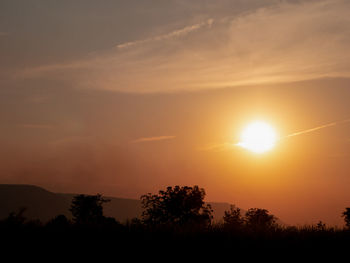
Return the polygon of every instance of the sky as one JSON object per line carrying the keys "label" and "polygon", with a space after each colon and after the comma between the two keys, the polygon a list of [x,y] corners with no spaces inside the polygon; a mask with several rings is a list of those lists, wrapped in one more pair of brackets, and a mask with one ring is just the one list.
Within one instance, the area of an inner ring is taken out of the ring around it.
{"label": "sky", "polygon": [[[265,208],[285,222],[292,224],[316,223],[320,220],[330,225],[342,225],[341,213],[350,203],[350,121],[349,103],[350,99],[350,2],[345,0],[216,0],[176,0],[58,1],[36,0],[30,1],[2,0],[0,7],[0,183],[18,183],[39,185],[56,192],[100,193],[111,196],[138,198],[143,194],[157,191],[169,185],[198,185],[206,190],[206,201],[230,202],[244,209],[254,207]],[[281,138],[272,151],[257,155],[237,146],[242,129],[254,120],[264,120],[274,127]]]}

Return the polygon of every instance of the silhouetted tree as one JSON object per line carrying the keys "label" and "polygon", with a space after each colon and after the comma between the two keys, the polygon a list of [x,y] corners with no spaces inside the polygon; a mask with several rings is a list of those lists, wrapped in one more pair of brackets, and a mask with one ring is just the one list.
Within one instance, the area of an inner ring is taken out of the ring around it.
{"label": "silhouetted tree", "polygon": [[74,222],[78,224],[93,224],[102,222],[104,220],[103,211],[103,204],[110,201],[110,200],[103,198],[100,194],[94,195],[85,195],[81,194],[76,196],[73,198],[70,210],[73,216]]}
{"label": "silhouetted tree", "polygon": [[185,187],[176,186],[174,187],[168,187],[165,191],[161,190],[158,194],[153,195],[149,193],[149,194],[141,196],[142,204],[144,210],[142,216],[144,224],[171,224],[182,225],[192,223],[200,225],[206,225],[210,224],[212,217],[212,210],[209,204],[205,205],[204,199],[205,195],[205,190],[196,186],[192,187],[184,186]]}
{"label": "silhouetted tree", "polygon": [[346,210],[342,213],[342,217],[344,217],[344,220],[347,228],[350,228],[350,208],[346,208]]}
{"label": "silhouetted tree", "polygon": [[244,219],[241,214],[241,209],[236,207],[234,206],[236,205],[231,205],[230,210],[231,211],[225,211],[224,217],[223,218],[225,226],[227,226],[231,228],[241,228],[244,223]]}
{"label": "silhouetted tree", "polygon": [[264,209],[255,208],[251,208],[246,212],[245,217],[245,221],[247,226],[252,228],[255,229],[267,229],[276,226],[276,220],[277,218],[273,215],[269,214],[268,210]]}

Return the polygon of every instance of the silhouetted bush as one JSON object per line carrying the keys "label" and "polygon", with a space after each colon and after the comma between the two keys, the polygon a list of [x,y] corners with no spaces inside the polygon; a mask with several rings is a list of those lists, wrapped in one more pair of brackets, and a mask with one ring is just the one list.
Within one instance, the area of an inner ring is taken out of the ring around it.
{"label": "silhouetted bush", "polygon": [[346,208],[344,212],[342,213],[342,217],[344,217],[344,220],[347,228],[350,228],[350,208]]}
{"label": "silhouetted bush", "polygon": [[316,226],[316,229],[319,231],[325,231],[327,227],[326,228],[326,224],[321,221],[319,221]]}

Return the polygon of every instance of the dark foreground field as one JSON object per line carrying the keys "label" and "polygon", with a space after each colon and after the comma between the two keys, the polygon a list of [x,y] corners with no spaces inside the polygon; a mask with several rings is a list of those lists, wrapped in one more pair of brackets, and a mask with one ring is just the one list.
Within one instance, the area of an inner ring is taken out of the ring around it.
{"label": "dark foreground field", "polygon": [[293,228],[295,227],[282,228],[278,227],[266,230],[240,229],[231,229],[222,225],[214,225],[203,228],[194,226],[178,227],[172,226],[164,227],[149,227],[132,223],[127,225],[113,224],[102,226],[80,226],[68,225],[56,226],[42,225],[32,222],[26,225],[8,226],[1,225],[2,248],[4,252],[10,249],[33,256],[37,256],[44,252],[58,257],[73,254],[80,257],[91,257],[111,255],[126,256],[130,258],[156,258],[166,256],[166,258],[171,259],[191,256],[197,258],[216,257],[214,258],[229,257],[233,263],[239,258],[251,259],[256,258],[266,259],[280,255],[284,255],[279,262],[285,262],[288,258],[298,257],[305,254],[314,259],[326,256],[335,257],[348,254],[350,250],[350,231],[341,229],[320,229],[313,227]]}
{"label": "dark foreground field", "polygon": [[219,223],[213,221],[211,206],[203,201],[205,194],[204,190],[196,186],[192,187],[182,187],[176,186],[162,190],[157,194],[147,194],[141,197],[143,211],[142,216],[121,223],[113,217],[108,217],[103,214],[103,205],[110,201],[99,195],[77,195],[72,198],[70,210],[72,218],[67,218],[64,214],[58,215],[46,222],[25,218],[25,209],[10,213],[6,218],[0,220],[1,254],[9,253],[11,258],[16,259],[20,256],[39,258],[44,257],[44,262],[50,262],[54,259],[59,258],[64,260],[71,259],[73,254],[76,261],[81,262],[85,259],[97,258],[98,263],[107,256],[115,261],[125,262],[135,258],[143,260],[180,261],[186,261],[190,258],[206,260],[210,258],[217,262],[224,258],[228,258],[230,262],[241,261],[270,261],[275,257],[279,263],[291,260],[315,262],[319,259],[331,258],[330,262],[340,262],[336,259],[342,255],[345,263],[350,251],[350,208],[346,208],[343,214],[346,224],[345,228],[335,228],[327,226],[321,222],[313,226],[296,227],[283,225],[265,209],[252,208],[242,213],[241,209],[234,206],[224,213],[223,220]]}

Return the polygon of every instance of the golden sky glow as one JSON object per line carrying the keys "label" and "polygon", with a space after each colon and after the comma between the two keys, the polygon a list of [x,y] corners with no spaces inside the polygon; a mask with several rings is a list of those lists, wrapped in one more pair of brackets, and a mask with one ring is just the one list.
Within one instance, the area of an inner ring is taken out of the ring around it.
{"label": "golden sky glow", "polygon": [[208,200],[233,203],[242,208],[264,207],[291,224],[315,223],[320,220],[332,224],[341,224],[340,212],[350,203],[350,106],[350,0],[201,0],[55,1],[23,1],[1,0],[0,5],[0,183],[21,183],[36,184],[57,192],[101,193],[113,196],[136,198],[145,193],[154,192],[169,185],[198,185],[205,188]]}

